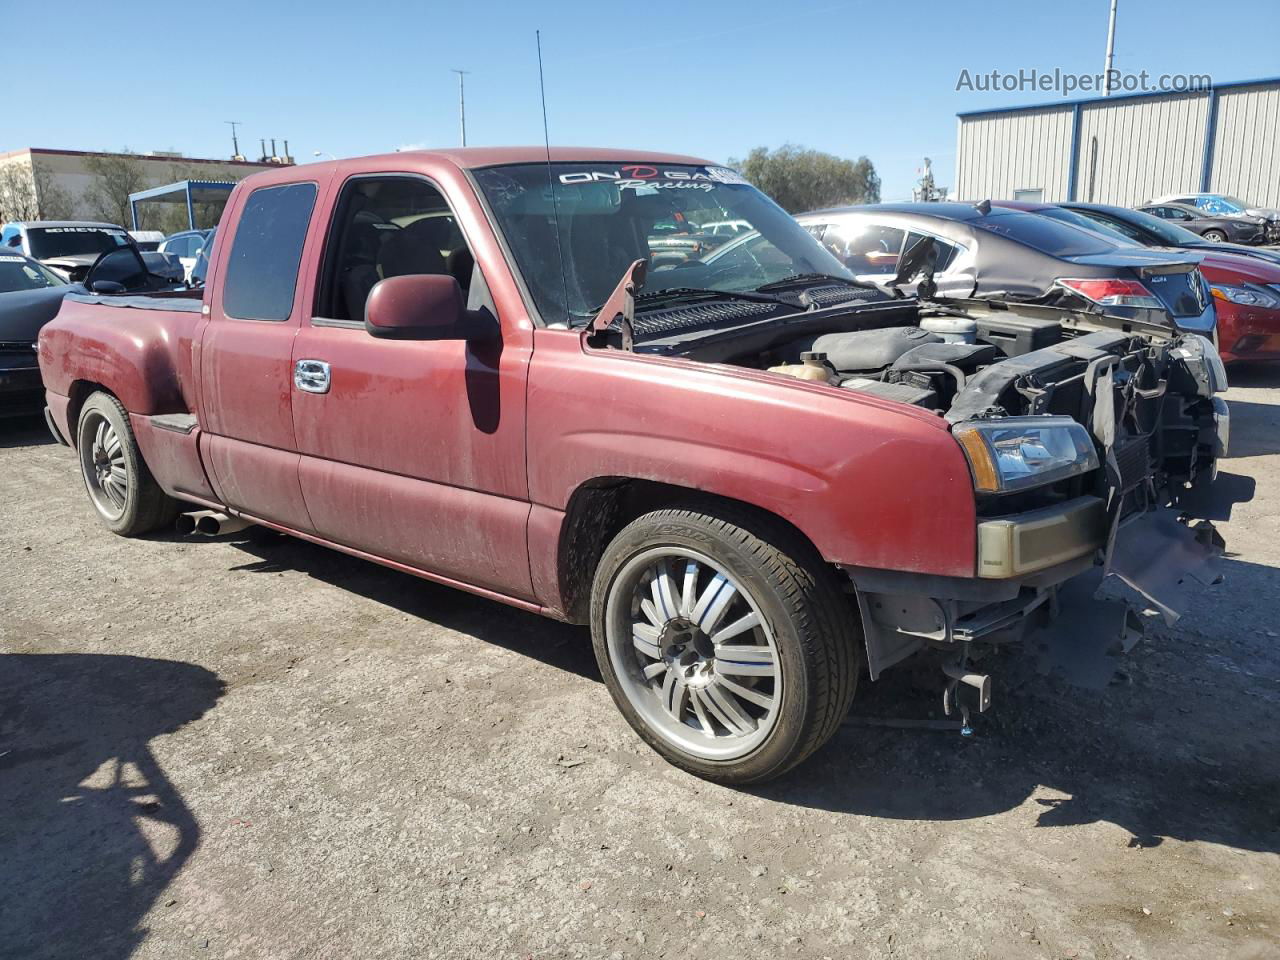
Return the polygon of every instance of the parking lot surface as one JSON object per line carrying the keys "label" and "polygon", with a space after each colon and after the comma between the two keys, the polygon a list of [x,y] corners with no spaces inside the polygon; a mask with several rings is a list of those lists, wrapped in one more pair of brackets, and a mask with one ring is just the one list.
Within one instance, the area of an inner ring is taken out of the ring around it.
{"label": "parking lot surface", "polygon": [[38,420],[0,424],[0,957],[182,958],[673,957],[1259,958],[1280,956],[1280,483],[1280,372],[1233,372],[1233,451],[1223,469],[1257,479],[1257,495],[1222,526],[1230,550],[1221,587],[1196,589],[1190,613],[1172,629],[1153,620],[1116,681],[1099,693],[1075,690],[1012,653],[993,666],[995,705],[974,736],[877,726],[866,719],[937,716],[935,700],[904,670],[861,688],[850,722],[825,750],[782,781],[744,791],[709,785],[665,765],[629,731],[602,686],[585,632],[281,537],[116,539],[92,515],[69,450],[49,443]]}

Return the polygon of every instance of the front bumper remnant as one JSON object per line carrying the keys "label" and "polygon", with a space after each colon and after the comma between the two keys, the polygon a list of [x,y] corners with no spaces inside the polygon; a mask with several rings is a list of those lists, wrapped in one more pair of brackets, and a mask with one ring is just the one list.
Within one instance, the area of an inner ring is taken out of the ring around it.
{"label": "front bumper remnant", "polygon": [[978,575],[984,578],[1006,578],[1036,572],[1091,553],[1102,545],[1106,538],[1107,519],[1104,501],[1097,497],[1083,496],[1064,504],[980,522],[977,529]]}

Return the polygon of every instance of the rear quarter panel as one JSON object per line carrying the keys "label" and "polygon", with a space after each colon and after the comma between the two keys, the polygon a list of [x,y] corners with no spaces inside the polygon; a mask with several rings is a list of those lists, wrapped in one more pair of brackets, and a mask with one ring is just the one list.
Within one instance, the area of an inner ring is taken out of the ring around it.
{"label": "rear quarter panel", "polygon": [[975,508],[967,462],[940,418],[918,409],[753,371],[611,351],[584,350],[576,331],[538,330],[530,373],[528,409],[530,491],[533,503],[563,512],[576,488],[596,478],[619,477],[645,479],[704,491],[752,504],[784,518],[803,532],[829,562],[955,576],[974,575]]}
{"label": "rear quarter panel", "polygon": [[202,313],[176,310],[141,309],[65,299],[57,316],[41,330],[38,345],[39,362],[50,412],[64,437],[75,444],[78,406],[93,390],[106,389],[124,405],[144,459],[161,487],[174,496],[213,498],[199,455],[199,428],[187,434],[154,428],[149,418],[157,414],[194,412],[195,390],[192,362],[192,340],[199,336]]}

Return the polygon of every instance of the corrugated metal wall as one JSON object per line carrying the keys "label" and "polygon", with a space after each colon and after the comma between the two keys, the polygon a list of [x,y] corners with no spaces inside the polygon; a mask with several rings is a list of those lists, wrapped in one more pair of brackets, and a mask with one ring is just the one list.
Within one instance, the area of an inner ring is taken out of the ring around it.
{"label": "corrugated metal wall", "polygon": [[1219,94],[1217,123],[1210,191],[1234,195],[1261,206],[1280,207],[1280,86],[1272,84],[1226,90]]}
{"label": "corrugated metal wall", "polygon": [[955,196],[963,200],[1012,199],[1015,190],[1043,188],[1045,201],[1067,200],[1070,150],[1073,122],[1073,109],[1066,107],[996,114],[962,119],[959,134]]}
{"label": "corrugated metal wall", "polygon": [[[1075,200],[1134,206],[1170,192],[1200,192],[1210,95],[1206,92],[1081,102]],[[1015,190],[1040,188],[1047,202],[1068,200],[1074,104],[1057,105],[959,117],[955,196],[964,199],[1012,199]],[[1280,82],[1268,82],[1219,88],[1209,191],[1233,194],[1261,206],[1280,206]]]}
{"label": "corrugated metal wall", "polygon": [[1204,93],[1101,104],[1087,104],[1083,107],[1079,143],[1077,200],[1131,206],[1174,191],[1198,191],[1203,158],[1208,96]]}

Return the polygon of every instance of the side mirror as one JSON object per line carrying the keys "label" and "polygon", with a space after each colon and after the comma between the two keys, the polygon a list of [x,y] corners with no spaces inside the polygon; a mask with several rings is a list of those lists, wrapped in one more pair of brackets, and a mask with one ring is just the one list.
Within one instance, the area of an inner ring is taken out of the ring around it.
{"label": "side mirror", "polygon": [[117,293],[133,290],[146,289],[148,282],[148,269],[140,254],[133,246],[125,245],[103,253],[94,263],[86,275],[84,282],[86,288],[92,292],[107,293]]}
{"label": "side mirror", "polygon": [[481,327],[466,309],[459,284],[452,276],[436,274],[411,274],[387,278],[375,284],[367,300],[365,310],[365,328],[371,336],[388,339],[436,341],[477,339]]}

